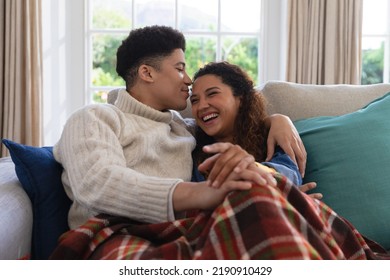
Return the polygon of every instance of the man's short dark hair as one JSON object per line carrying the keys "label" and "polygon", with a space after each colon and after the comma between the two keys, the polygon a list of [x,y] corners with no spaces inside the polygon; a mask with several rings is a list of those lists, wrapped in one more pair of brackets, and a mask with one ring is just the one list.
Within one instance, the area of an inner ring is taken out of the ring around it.
{"label": "man's short dark hair", "polygon": [[127,38],[123,40],[121,45],[117,51],[117,63],[116,70],[119,76],[121,76],[126,82],[129,88],[129,83],[132,84],[139,66],[142,64],[152,64],[153,67],[157,67],[160,65],[154,65],[162,58],[168,56],[176,49],[181,49],[185,52],[185,39],[183,34],[179,31],[167,26],[160,26],[154,25],[132,30]]}

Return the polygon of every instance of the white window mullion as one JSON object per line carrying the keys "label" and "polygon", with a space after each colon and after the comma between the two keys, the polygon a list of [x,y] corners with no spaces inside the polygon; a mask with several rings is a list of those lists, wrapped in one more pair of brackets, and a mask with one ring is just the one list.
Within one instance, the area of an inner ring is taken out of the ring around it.
{"label": "white window mullion", "polygon": [[387,7],[387,26],[384,50],[384,73],[383,82],[385,83],[389,83],[390,81],[390,0],[388,0]]}
{"label": "white window mullion", "polygon": [[175,28],[178,29],[179,23],[179,11],[178,6],[179,8],[178,4],[179,6],[178,1],[180,0],[175,0]]}
{"label": "white window mullion", "polygon": [[131,23],[132,21],[132,27],[130,28],[134,29],[135,25],[135,20],[136,16],[135,11],[135,0],[132,0],[131,5],[132,3],[132,13],[131,17],[132,15]]}
{"label": "white window mullion", "polygon": [[222,44],[221,39],[222,41],[221,34],[221,27],[222,23],[221,14],[221,0],[218,0],[218,15],[217,20],[218,18],[217,31],[217,38],[216,55],[216,61],[220,61],[222,56]]}
{"label": "white window mullion", "polygon": [[260,23],[259,48],[257,49],[259,50],[258,57],[259,72],[258,75],[258,82],[259,84],[267,80],[267,76],[265,72],[267,63],[267,46],[265,42],[265,38],[267,37],[267,29],[265,24],[264,24],[267,19],[266,12],[268,9],[268,1],[263,0],[261,3],[261,12],[260,10],[261,16],[259,17]]}
{"label": "white window mullion", "polygon": [[84,48],[85,48],[86,57],[85,70],[86,75],[85,86],[85,92],[86,94],[84,100],[85,104],[89,104],[91,103],[92,95],[91,87],[92,75],[93,66],[92,61],[93,61],[92,54],[92,31],[91,33],[92,27],[92,6],[89,0],[87,0],[86,2],[85,0],[86,18],[84,19],[85,23],[85,37],[86,43]]}

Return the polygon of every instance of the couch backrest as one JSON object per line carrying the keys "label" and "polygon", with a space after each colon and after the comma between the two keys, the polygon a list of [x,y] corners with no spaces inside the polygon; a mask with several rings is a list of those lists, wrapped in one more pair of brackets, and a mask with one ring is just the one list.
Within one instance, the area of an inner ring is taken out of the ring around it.
{"label": "couch backrest", "polygon": [[[386,93],[390,91],[390,84],[358,85],[347,85],[343,84],[335,85],[316,85],[300,84],[281,81],[269,81],[258,87],[266,98],[268,103],[267,108],[269,114],[278,113],[289,116],[294,121],[300,119],[319,116],[335,116],[353,112],[361,108],[369,103],[373,100],[382,96]],[[118,88],[110,92],[108,96],[108,103],[114,103],[117,96]],[[180,113],[185,117],[192,117],[191,110],[191,105],[188,99],[188,107]]]}
{"label": "couch backrest", "polygon": [[386,93],[390,91],[390,84],[358,85],[346,85],[342,84],[336,85],[315,85],[301,84],[279,81],[268,81],[259,87],[266,98],[268,102],[268,114],[279,113],[289,116],[293,121],[306,118],[320,116],[336,116],[341,115],[355,111],[365,106],[373,100],[382,96]]}

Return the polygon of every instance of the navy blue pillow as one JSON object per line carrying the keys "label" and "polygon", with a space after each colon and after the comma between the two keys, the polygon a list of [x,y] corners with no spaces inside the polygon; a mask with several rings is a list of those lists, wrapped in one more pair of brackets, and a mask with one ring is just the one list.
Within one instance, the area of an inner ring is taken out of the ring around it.
{"label": "navy blue pillow", "polygon": [[32,238],[31,259],[47,259],[56,246],[60,235],[69,229],[67,221],[67,217],[71,202],[65,192],[61,180],[62,166],[53,158],[52,147],[36,147],[28,146],[16,143],[7,139],[2,139],[2,141],[9,151],[12,159],[15,165],[16,174],[23,188],[26,192],[32,203],[33,211],[33,225]]}

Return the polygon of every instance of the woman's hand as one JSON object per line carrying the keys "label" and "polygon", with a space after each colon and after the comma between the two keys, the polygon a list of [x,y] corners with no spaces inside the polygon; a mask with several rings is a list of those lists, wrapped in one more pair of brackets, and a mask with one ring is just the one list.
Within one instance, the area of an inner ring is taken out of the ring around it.
{"label": "woman's hand", "polygon": [[274,153],[277,145],[283,149],[285,153],[289,155],[292,160],[296,163],[301,173],[302,177],[304,177],[306,166],[307,154],[304,146],[299,134],[291,120],[287,116],[279,114],[274,114],[269,117],[268,121],[270,126],[269,134],[267,142],[267,156],[266,161],[271,160]]}
{"label": "woman's hand", "polygon": [[[314,182],[311,182],[304,184],[299,187],[300,190],[305,193],[315,188],[318,185]],[[324,196],[320,193],[314,193],[310,194],[307,194],[311,197],[317,199],[322,199],[323,197]]]}
{"label": "woman's hand", "polygon": [[210,157],[203,162],[198,166],[199,171],[209,174],[207,180],[211,187],[217,187],[226,180],[227,177],[233,172],[239,172],[247,168],[250,164],[254,164],[255,160],[253,156],[248,153],[238,145],[234,145],[230,143],[217,143],[203,147],[204,152],[209,153],[214,155]]}

